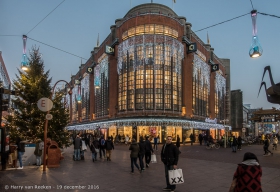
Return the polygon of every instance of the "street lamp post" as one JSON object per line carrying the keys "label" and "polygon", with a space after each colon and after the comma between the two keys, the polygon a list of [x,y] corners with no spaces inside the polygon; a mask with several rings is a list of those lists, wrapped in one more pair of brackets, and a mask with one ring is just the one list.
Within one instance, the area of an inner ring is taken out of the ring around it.
{"label": "street lamp post", "polygon": [[[46,171],[46,152],[47,148],[46,150],[47,144],[46,146],[47,138],[47,132],[48,120],[46,117],[45,121],[44,134],[44,151],[43,160],[44,158],[43,163],[43,171]],[[70,117],[72,113],[72,96],[71,96],[72,94],[71,85],[67,82],[64,80],[60,80],[58,81],[57,81],[53,87],[51,94],[49,98],[51,101],[54,91],[54,90],[56,86],[59,82],[65,82],[70,88],[69,92],[68,93],[70,96]],[[47,114],[51,113],[50,112],[48,109]]]}
{"label": "street lamp post", "polygon": [[227,135],[228,131],[227,133],[225,126],[226,122],[230,121],[227,119],[222,120],[220,121],[224,123],[225,132],[224,143],[224,148],[226,148]]}

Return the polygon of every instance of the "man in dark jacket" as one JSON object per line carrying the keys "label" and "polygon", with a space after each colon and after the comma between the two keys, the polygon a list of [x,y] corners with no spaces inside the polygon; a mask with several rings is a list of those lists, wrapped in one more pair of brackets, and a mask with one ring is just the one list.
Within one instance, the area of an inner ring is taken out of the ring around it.
{"label": "man in dark jacket", "polygon": [[106,141],[103,135],[102,135],[100,139],[99,140],[99,151],[100,159],[102,159],[104,157],[105,160],[105,145]]}
{"label": "man in dark jacket", "polygon": [[74,145],[74,160],[76,161],[81,159],[80,154],[80,150],[82,145],[82,141],[79,135],[77,135],[73,143]]}
{"label": "man in dark jacket", "polygon": [[146,136],[145,147],[145,156],[146,168],[149,168],[149,164],[151,160],[151,155],[153,152],[153,148],[151,143],[148,136],[147,138]]}
{"label": "man in dark jacket", "polygon": [[106,151],[107,161],[111,161],[111,153],[113,149],[114,151],[114,145],[111,139],[111,137],[108,137],[108,138],[105,143],[105,147]]}
{"label": "man in dark jacket", "polygon": [[140,137],[139,148],[140,150],[138,155],[140,166],[140,167],[142,171],[145,170],[144,165],[143,159],[145,154],[145,143],[143,137]]}
{"label": "man in dark jacket", "polygon": [[166,140],[166,143],[163,147],[161,151],[161,159],[164,164],[165,168],[165,174],[167,187],[162,190],[169,191],[174,191],[176,187],[176,185],[170,185],[169,180],[168,174],[168,170],[170,170],[177,169],[177,165],[179,157],[179,151],[177,147],[173,144],[172,143],[172,137],[170,136],[168,136]]}

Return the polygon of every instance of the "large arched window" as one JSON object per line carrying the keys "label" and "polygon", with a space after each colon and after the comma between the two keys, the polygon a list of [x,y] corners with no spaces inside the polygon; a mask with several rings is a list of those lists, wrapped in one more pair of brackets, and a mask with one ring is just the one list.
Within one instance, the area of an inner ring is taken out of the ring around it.
{"label": "large arched window", "polygon": [[183,51],[184,49],[182,43],[173,38],[162,35],[139,35],[127,39],[118,46],[118,64],[119,82],[118,103],[120,111],[133,110],[168,110],[181,111],[181,68],[182,60],[184,55]]}

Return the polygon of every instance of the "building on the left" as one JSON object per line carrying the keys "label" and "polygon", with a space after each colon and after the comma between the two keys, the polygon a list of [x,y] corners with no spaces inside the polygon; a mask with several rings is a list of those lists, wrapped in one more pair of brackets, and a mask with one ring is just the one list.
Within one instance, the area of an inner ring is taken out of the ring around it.
{"label": "building on the left", "polygon": [[[0,51],[0,87],[6,89],[10,89],[11,85],[11,82],[5,65],[4,60],[2,56],[2,51]],[[2,100],[6,100],[10,101],[10,95],[4,94],[1,96],[3,97]],[[2,112],[2,118],[9,113],[6,111],[1,110]],[[3,122],[4,124],[3,118],[1,122],[3,126]]]}

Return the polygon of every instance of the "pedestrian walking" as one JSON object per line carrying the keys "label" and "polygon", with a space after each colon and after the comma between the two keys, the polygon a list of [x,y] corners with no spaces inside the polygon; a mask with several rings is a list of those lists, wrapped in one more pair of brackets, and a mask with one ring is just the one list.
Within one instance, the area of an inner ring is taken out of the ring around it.
{"label": "pedestrian walking", "polygon": [[87,149],[86,142],[86,138],[85,137],[87,136],[83,135],[85,136],[81,138],[82,142],[81,149],[81,160],[84,160],[84,153]]}
{"label": "pedestrian walking", "polygon": [[145,144],[144,139],[141,135],[139,145],[139,153],[138,155],[140,167],[142,171],[145,170],[144,164],[144,160],[143,159],[145,155]]}
{"label": "pedestrian walking", "polygon": [[164,164],[165,172],[166,184],[167,186],[162,190],[167,191],[175,192],[176,185],[170,185],[169,181],[168,170],[178,169],[177,168],[177,166],[179,158],[179,151],[177,147],[173,144],[172,143],[172,138],[173,137],[169,136],[166,138],[166,142],[163,146],[161,152],[161,160]]}
{"label": "pedestrian walking", "polygon": [[97,151],[98,150],[94,144],[94,142],[92,142],[90,146],[91,155],[92,161],[92,162],[96,161]]}
{"label": "pedestrian walking", "polygon": [[272,156],[273,154],[269,149],[270,142],[268,136],[266,136],[264,142],[264,147],[263,145],[264,152],[265,152],[263,156],[267,156],[271,154]]}
{"label": "pedestrian walking", "polygon": [[205,147],[208,143],[208,138],[207,134],[204,133],[203,138]]}
{"label": "pedestrian walking", "polygon": [[99,151],[100,159],[102,159],[104,157],[105,160],[105,145],[106,139],[105,141],[104,136],[100,136],[102,137],[99,139]]}
{"label": "pedestrian walking", "polygon": [[22,158],[22,157],[25,152],[25,144],[21,139],[20,137],[17,137],[16,141],[17,149],[18,154],[17,155],[19,161],[19,165],[21,165],[16,169],[23,169]]}
{"label": "pedestrian walking", "polygon": [[158,148],[159,136],[159,135],[156,137],[154,137],[154,150],[156,150],[157,152]]}
{"label": "pedestrian walking", "polygon": [[42,162],[41,159],[42,153],[43,155],[44,146],[44,142],[40,139],[39,138],[36,142],[34,153],[34,154],[36,157],[36,164],[37,166],[41,166]]}
{"label": "pedestrian walking", "polygon": [[202,133],[200,133],[198,137],[200,145],[202,145],[203,137]]}
{"label": "pedestrian walking", "polygon": [[114,151],[114,145],[111,139],[111,137],[108,137],[108,138],[105,143],[106,154],[107,160],[107,161],[111,161],[111,154],[113,149]]}
{"label": "pedestrian walking", "polygon": [[232,146],[231,144],[232,148],[232,152],[236,153],[237,149],[237,142],[238,142],[235,136],[232,136]]}
{"label": "pedestrian walking", "polygon": [[90,135],[88,133],[85,138],[85,145],[89,147],[90,147]]}
{"label": "pedestrian walking", "polygon": [[182,141],[184,146],[185,144],[186,141],[185,141],[187,137],[186,138],[186,134],[183,134]]}
{"label": "pedestrian walking", "polygon": [[176,142],[176,146],[178,149],[179,153],[181,153],[179,149],[180,147],[180,139],[179,135],[177,135]]}
{"label": "pedestrian walking", "polygon": [[231,187],[229,191],[232,192],[258,192],[262,192],[261,179],[262,173],[262,169],[256,156],[256,155],[250,152],[246,152],[244,155],[242,163],[238,165],[233,177],[233,179]]}
{"label": "pedestrian walking", "polygon": [[97,155],[99,151],[98,142],[98,140],[93,140],[93,141],[90,146],[90,149],[92,153],[92,160],[93,162],[97,160]]}
{"label": "pedestrian walking", "polygon": [[271,149],[276,150],[277,150],[278,140],[277,136],[275,135],[274,134],[272,142],[273,144],[273,148]]}
{"label": "pedestrian walking", "polygon": [[125,144],[128,145],[129,145],[129,141],[130,139],[128,135],[126,135],[125,140]]}
{"label": "pedestrian walking", "polygon": [[154,152],[150,141],[149,138],[150,137],[146,137],[145,144],[145,158],[146,168],[149,168],[149,164],[151,160],[151,154]]}
{"label": "pedestrian walking", "polygon": [[190,136],[191,145],[193,145],[194,140],[194,136],[192,132],[190,135]]}
{"label": "pedestrian walking", "polygon": [[137,158],[140,150],[139,146],[134,138],[133,140],[132,138],[132,142],[129,148],[129,150],[131,150],[130,156],[131,160],[131,174],[134,174],[134,164],[136,167],[139,171],[141,173],[142,171],[137,163]]}
{"label": "pedestrian walking", "polygon": [[73,142],[74,146],[74,161],[79,161],[81,159],[80,154],[81,147],[82,145],[82,141],[79,135],[78,134]]}
{"label": "pedestrian walking", "polygon": [[243,149],[241,149],[242,144],[242,140],[241,136],[238,136],[237,141],[237,148],[239,151]]}

